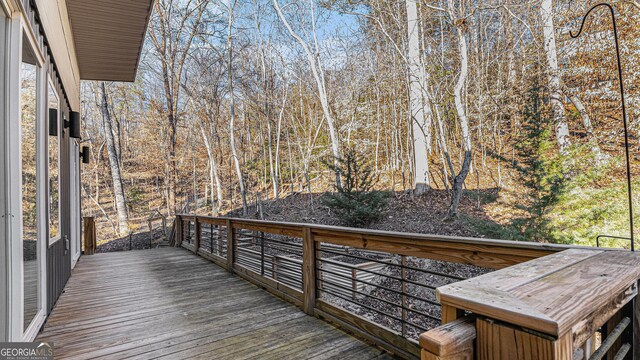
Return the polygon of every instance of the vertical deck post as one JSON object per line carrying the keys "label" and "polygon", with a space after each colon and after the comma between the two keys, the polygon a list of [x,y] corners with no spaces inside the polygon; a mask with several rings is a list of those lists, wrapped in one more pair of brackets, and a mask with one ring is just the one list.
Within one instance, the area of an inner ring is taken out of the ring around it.
{"label": "vertical deck post", "polygon": [[96,233],[95,218],[93,217],[84,217],[84,255],[92,255],[95,253],[96,245],[97,231]]}
{"label": "vertical deck post", "polygon": [[355,300],[356,299],[357,287],[357,270],[354,266],[351,271],[351,295],[352,300]]}
{"label": "vertical deck post", "polygon": [[226,222],[227,232],[227,270],[233,273],[233,266],[235,259],[235,232],[233,228],[233,224],[231,220],[227,218]]}
{"label": "vertical deck post", "polygon": [[310,228],[305,226],[303,229],[303,278],[302,276],[303,284],[303,294],[304,296],[303,309],[307,314],[312,316],[315,314],[316,292],[316,245]]}
{"label": "vertical deck post", "polygon": [[184,235],[183,230],[183,225],[181,216],[176,214],[174,222],[175,233],[174,234],[174,242],[173,246],[180,247],[184,239],[183,238]]}
{"label": "vertical deck post", "polygon": [[213,236],[214,228],[214,224],[209,224],[210,234],[210,251],[212,255],[214,252],[214,244],[213,240],[214,234]]}
{"label": "vertical deck post", "polygon": [[461,310],[449,305],[442,305],[441,308],[441,317],[442,323],[443,325],[452,322],[461,317],[464,315],[464,311]]}
{"label": "vertical deck post", "polygon": [[194,253],[197,254],[200,247],[201,239],[201,224],[199,220],[198,216],[194,216],[194,243],[195,247],[194,249]]}

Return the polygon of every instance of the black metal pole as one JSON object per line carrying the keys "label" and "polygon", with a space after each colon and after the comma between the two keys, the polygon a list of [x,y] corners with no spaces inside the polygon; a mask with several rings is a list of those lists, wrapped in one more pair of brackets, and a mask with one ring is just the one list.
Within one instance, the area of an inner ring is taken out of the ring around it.
{"label": "black metal pole", "polygon": [[581,35],[586,19],[593,10],[599,7],[604,6],[608,8],[611,14],[613,26],[616,54],[619,82],[624,130],[626,164],[627,175],[628,195],[629,217],[631,247],[631,251],[635,251],[633,214],[632,193],[632,187],[630,163],[630,153],[628,135],[628,130],[626,108],[621,60],[619,48],[619,44],[615,14],[614,8],[608,3],[599,3],[591,8],[583,17],[580,28],[577,34],[574,35],[572,31],[570,31],[570,36],[575,39]]}

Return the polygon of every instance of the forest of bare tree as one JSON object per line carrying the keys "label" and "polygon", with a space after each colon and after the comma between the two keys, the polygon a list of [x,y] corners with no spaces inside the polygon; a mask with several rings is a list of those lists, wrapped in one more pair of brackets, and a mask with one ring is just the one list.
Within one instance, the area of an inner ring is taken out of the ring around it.
{"label": "forest of bare tree", "polygon": [[[351,176],[340,169],[347,154],[353,154],[358,166],[370,169],[368,191],[385,192],[386,201],[380,217],[367,226],[399,231],[427,232],[517,240],[594,245],[597,234],[629,237],[628,209],[621,104],[610,13],[598,10],[587,20],[583,35],[574,40],[571,36],[594,1],[410,0],[156,0],[136,81],[130,84],[95,82],[83,83],[84,143],[90,145],[91,164],[82,168],[84,215],[97,217],[101,242],[145,230],[147,217],[158,212],[169,216],[183,212],[213,215],[233,214],[238,216],[340,224],[341,220],[321,194],[343,189]],[[635,0],[614,0],[627,99],[632,171],[636,175],[640,130],[640,5]],[[610,246],[629,246],[628,242],[611,240]]]}

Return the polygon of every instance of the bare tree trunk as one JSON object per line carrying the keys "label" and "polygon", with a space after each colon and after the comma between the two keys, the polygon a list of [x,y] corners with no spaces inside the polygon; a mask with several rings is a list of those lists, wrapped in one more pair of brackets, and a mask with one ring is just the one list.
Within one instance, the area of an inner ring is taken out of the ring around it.
{"label": "bare tree trunk", "polygon": [[102,118],[104,126],[111,173],[113,185],[113,190],[118,217],[119,235],[123,236],[129,233],[128,212],[125,197],[120,164],[117,155],[116,143],[114,137],[111,115],[109,109],[109,105],[106,88],[104,82],[100,83],[101,95],[101,106]]}
{"label": "bare tree trunk", "polygon": [[280,160],[280,155],[279,157],[281,139],[282,121],[284,116],[284,112],[287,100],[288,92],[287,82],[286,79],[283,79],[284,86],[283,87],[283,100],[280,111],[278,117],[276,132],[275,162],[274,177],[273,179],[274,183],[274,196],[277,201],[279,197],[280,166],[279,164]]}
{"label": "bare tree trunk", "polygon": [[277,153],[276,156],[275,165],[274,162],[271,121],[270,114],[271,113],[268,98],[269,91],[268,76],[266,62],[265,50],[263,45],[259,13],[261,12],[259,6],[255,6],[254,13],[254,19],[256,27],[258,40],[258,45],[260,57],[260,64],[262,81],[263,99],[264,104],[263,104],[266,126],[267,124],[267,142],[269,166],[269,173],[273,190],[273,195],[274,199],[279,199],[279,188],[277,172]]}
{"label": "bare tree trunk", "polygon": [[233,84],[232,49],[233,8],[235,4],[232,0],[228,0],[228,32],[227,36],[228,56],[227,60],[228,82],[230,101],[230,119],[229,123],[230,141],[230,145],[241,195],[243,211],[244,217],[248,214],[246,194],[242,172],[237,152],[235,140],[235,100]]}
{"label": "bare tree trunk", "polygon": [[562,102],[561,83],[558,67],[557,53],[553,15],[553,0],[542,0],[540,7],[541,15],[543,23],[544,47],[547,59],[548,73],[548,83],[553,122],[555,126],[556,134],[556,140],[561,153],[565,153],[570,145],[569,129],[564,116],[564,106]]}
{"label": "bare tree trunk", "polygon": [[427,80],[427,75],[425,71],[420,50],[420,39],[417,3],[413,0],[405,0],[407,15],[408,43],[408,61],[410,93],[409,106],[409,114],[413,132],[414,167],[415,171],[414,180],[414,188],[417,194],[421,194],[425,192],[430,188],[429,167],[429,155],[431,139],[431,130],[432,116],[431,109],[428,103]]}
{"label": "bare tree trunk", "polygon": [[[454,218],[458,216],[458,206],[462,194],[463,186],[470,169],[472,154],[472,146],[468,120],[463,102],[463,91],[468,73],[468,56],[466,35],[463,23],[461,26],[456,26],[456,32],[460,55],[461,70],[454,91],[454,97],[456,110],[459,121],[463,139],[464,159],[460,170],[457,175],[452,174],[452,195],[450,207],[448,213],[448,218]],[[455,19],[452,1],[448,1],[449,11],[452,19]]]}
{"label": "bare tree trunk", "polygon": [[201,133],[206,150],[209,162],[209,176],[211,191],[211,195],[212,211],[214,214],[218,214],[220,210],[221,206],[222,196],[222,188],[219,176],[218,167],[213,151],[213,148],[205,129],[204,124],[200,122]]}

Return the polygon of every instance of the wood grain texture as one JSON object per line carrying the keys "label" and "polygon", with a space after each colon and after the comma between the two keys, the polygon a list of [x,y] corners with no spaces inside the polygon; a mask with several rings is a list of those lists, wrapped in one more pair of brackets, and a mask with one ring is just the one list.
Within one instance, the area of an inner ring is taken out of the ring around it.
{"label": "wood grain texture", "polygon": [[325,319],[349,330],[383,347],[396,354],[399,354],[405,358],[411,359],[420,357],[420,348],[417,342],[404,338],[399,333],[372,322],[364,317],[335,306],[319,298],[316,303],[316,316]]}
{"label": "wood grain texture", "polygon": [[207,261],[179,248],[161,248],[157,249],[101,254],[88,257],[82,257],[37,341],[54,341],[57,359],[245,359],[254,358],[267,359],[342,358],[365,359],[392,358],[384,352],[352,337],[319,319],[308,316],[294,306],[282,301],[253,285]]}
{"label": "wood grain texture", "polygon": [[420,335],[419,342],[422,350],[423,358],[425,353],[432,354],[434,359],[473,359],[474,355],[474,342],[476,338],[475,318],[468,317],[456,320],[428,331]]}
{"label": "wood grain texture", "polygon": [[476,360],[473,356],[473,347],[469,351],[465,351],[468,349],[462,349],[462,351],[458,353],[450,355],[441,356],[437,356],[426,351],[422,349],[422,354],[421,359],[424,360]]}
{"label": "wood grain texture", "polygon": [[94,255],[96,248],[97,237],[96,233],[95,218],[93,217],[85,217],[83,220],[83,225],[84,247],[84,255]]}
{"label": "wood grain texture", "polygon": [[603,321],[602,310],[608,307],[624,305],[615,300],[628,298],[630,288],[640,277],[640,254],[626,251],[601,251],[573,249],[484,275],[476,278],[438,288],[438,299],[443,304],[554,336],[561,336],[567,332],[582,331],[578,324],[589,324],[596,320]]}
{"label": "wood grain texture", "polygon": [[194,244],[195,252],[197,252],[200,247],[201,239],[201,223],[200,223],[198,218],[196,218],[194,222],[194,240],[195,240]]}
{"label": "wood grain texture", "polygon": [[454,321],[463,315],[464,311],[453,306],[452,306],[444,304],[441,307],[441,322],[442,324],[446,324]]}
{"label": "wood grain texture", "polygon": [[556,340],[546,337],[542,337],[511,327],[488,320],[480,318],[476,319],[477,339],[477,360],[509,360],[520,359],[543,360],[569,360],[573,358],[573,348],[571,335],[567,334]]}
{"label": "wood grain texture", "polygon": [[[572,248],[580,248],[571,246],[472,238],[395,232],[322,225],[293,223],[231,218],[219,218],[198,216],[200,221],[206,222],[232,221],[236,229],[244,229],[297,237],[302,237],[302,231],[305,226],[310,228],[316,241],[348,246],[403,255],[468,264],[497,269],[504,268]],[[185,218],[194,218],[194,216],[181,214]]]}
{"label": "wood grain texture", "polygon": [[303,228],[303,272],[302,276],[304,300],[303,309],[307,314],[313,316],[314,314],[316,299],[316,245],[311,232],[309,228]]}
{"label": "wood grain texture", "polygon": [[628,289],[622,292],[607,304],[599,308],[593,308],[591,313],[584,317],[584,319],[578,322],[573,326],[572,330],[574,341],[574,348],[582,347],[591,337],[592,339],[594,333],[604,325],[613,317],[617,317],[617,314],[637,296],[638,292],[636,284],[632,284]]}
{"label": "wood grain texture", "polygon": [[228,219],[226,222],[227,236],[227,267],[226,267],[228,271],[233,271],[233,265],[235,261],[236,242],[235,239],[235,230],[232,221]]}

